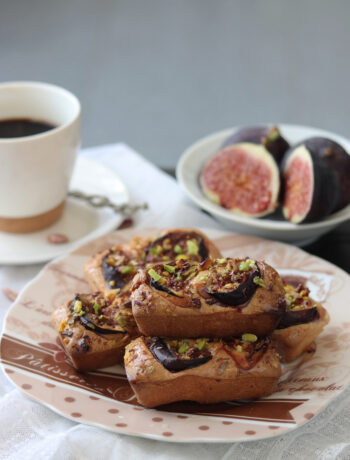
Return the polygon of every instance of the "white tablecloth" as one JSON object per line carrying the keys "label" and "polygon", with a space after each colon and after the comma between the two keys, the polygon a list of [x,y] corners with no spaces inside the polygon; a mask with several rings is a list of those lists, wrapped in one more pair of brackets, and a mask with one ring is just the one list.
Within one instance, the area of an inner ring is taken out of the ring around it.
{"label": "white tablecloth", "polygon": [[[14,387],[0,370],[0,459],[51,459],[60,460],[83,459],[144,459],[188,459],[257,460],[262,458],[279,460],[300,459],[350,459],[350,393],[349,389],[329,407],[302,428],[281,436],[267,440],[242,443],[220,444],[183,444],[160,442],[110,433],[101,429],[72,422],[31,400]],[[215,228],[220,228],[219,224],[197,209],[187,200],[175,181],[128,147],[121,144],[86,149],[83,154],[99,161],[116,171],[129,188],[132,201],[136,203],[147,201],[150,209],[137,214],[136,226],[197,226]],[[37,264],[32,266],[18,267],[0,266],[0,286],[19,290],[39,272],[43,265]],[[10,305],[10,301],[0,294],[0,325]]]}

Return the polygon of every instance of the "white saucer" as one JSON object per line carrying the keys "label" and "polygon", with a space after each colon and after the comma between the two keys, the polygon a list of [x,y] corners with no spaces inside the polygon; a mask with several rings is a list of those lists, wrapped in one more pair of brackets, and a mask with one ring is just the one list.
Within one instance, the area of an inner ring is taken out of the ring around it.
{"label": "white saucer", "polygon": [[[109,208],[95,208],[79,199],[68,197],[62,217],[52,226],[41,231],[27,234],[11,234],[0,232],[0,264],[22,265],[43,262],[69,252],[80,245],[114,230],[120,225],[124,218],[121,214],[117,214]],[[121,180],[114,172],[102,165],[81,155],[77,159],[71,183],[70,190],[78,190],[90,194],[97,194],[106,196],[116,204],[129,203],[129,193]],[[53,233],[63,233],[69,238],[69,242],[64,244],[53,244],[48,242],[47,237]]]}

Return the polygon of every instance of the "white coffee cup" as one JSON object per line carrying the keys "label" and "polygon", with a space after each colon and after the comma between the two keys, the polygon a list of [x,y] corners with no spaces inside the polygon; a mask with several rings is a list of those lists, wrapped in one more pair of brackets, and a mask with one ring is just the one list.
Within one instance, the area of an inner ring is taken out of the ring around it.
{"label": "white coffee cup", "polygon": [[48,123],[56,127],[42,133],[24,137],[10,138],[0,138],[0,230],[9,232],[24,233],[38,230],[49,226],[61,216],[66,198],[67,192],[80,142],[80,118],[81,108],[78,99],[71,93],[64,89],[54,85],[37,82],[11,82],[0,84],[0,120],[21,119],[29,119]]}

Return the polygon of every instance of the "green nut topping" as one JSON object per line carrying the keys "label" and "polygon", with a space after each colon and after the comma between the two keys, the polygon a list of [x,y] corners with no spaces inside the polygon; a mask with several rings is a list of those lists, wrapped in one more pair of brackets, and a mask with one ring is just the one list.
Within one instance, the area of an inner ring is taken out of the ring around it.
{"label": "green nut topping", "polygon": [[175,267],[170,265],[164,264],[164,268],[168,273],[173,274],[175,273],[176,269]]}
{"label": "green nut topping", "polygon": [[249,271],[250,269],[251,268],[256,267],[255,261],[251,260],[252,259],[247,259],[247,260],[240,262],[239,267],[239,271]]}
{"label": "green nut topping", "polygon": [[160,281],[162,277],[161,277],[153,268],[149,270],[148,273],[152,279],[156,282]]}
{"label": "green nut topping", "polygon": [[80,300],[76,300],[74,304],[74,308],[73,309],[75,314],[79,314],[82,310],[82,302]]}
{"label": "green nut topping", "polygon": [[205,338],[201,338],[197,340],[195,346],[198,350],[202,351],[205,347],[209,340],[210,339]]}
{"label": "green nut topping", "polygon": [[133,270],[133,267],[130,265],[126,265],[128,266],[124,266],[121,270],[121,274],[126,275],[126,274],[130,274]]}
{"label": "green nut topping", "polygon": [[161,245],[156,245],[155,247],[151,247],[149,251],[151,254],[159,256],[162,253],[163,249]]}
{"label": "green nut topping", "polygon": [[220,258],[222,259],[216,259],[217,263],[222,264],[226,263],[226,259],[224,258]]}
{"label": "green nut topping", "polygon": [[188,240],[186,243],[187,247],[187,251],[189,255],[196,256],[197,256],[199,252],[199,248],[198,244],[196,240]]}
{"label": "green nut topping", "polygon": [[181,354],[185,353],[190,347],[189,346],[186,342],[184,342],[179,346],[178,351],[178,353]]}
{"label": "green nut topping", "polygon": [[258,339],[258,337],[254,334],[248,333],[246,333],[242,335],[242,341],[245,342],[253,343],[257,341]]}
{"label": "green nut topping", "polygon": [[263,279],[258,277],[255,277],[253,280],[254,283],[259,286],[263,288],[266,288],[266,286]]}
{"label": "green nut topping", "polygon": [[174,248],[174,252],[177,254],[182,254],[183,252],[183,251],[180,245],[178,244],[176,244]]}
{"label": "green nut topping", "polygon": [[96,315],[98,315],[100,309],[100,305],[96,303],[94,303],[92,307],[93,307],[94,310]]}

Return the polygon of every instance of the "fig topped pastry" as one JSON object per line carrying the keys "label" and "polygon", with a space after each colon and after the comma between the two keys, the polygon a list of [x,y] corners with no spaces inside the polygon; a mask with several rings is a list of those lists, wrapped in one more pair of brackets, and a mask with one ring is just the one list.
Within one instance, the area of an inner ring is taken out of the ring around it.
{"label": "fig topped pastry", "polygon": [[290,362],[301,356],[304,352],[309,350],[314,351],[315,347],[313,343],[315,339],[323,330],[329,321],[329,316],[327,311],[322,305],[311,298],[309,289],[301,283],[296,284],[298,285],[285,284],[285,311],[282,316],[277,328],[273,333],[272,337],[279,352],[284,362]]}
{"label": "fig topped pastry", "polygon": [[124,307],[125,301],[112,291],[105,296],[99,293],[91,294],[77,294],[74,298],[55,310],[52,316],[53,323],[59,334],[60,339],[66,353],[75,368],[81,371],[86,371],[108,366],[122,361],[125,346],[134,337],[140,335],[130,309]]}
{"label": "fig topped pastry", "polygon": [[172,262],[155,264],[149,269],[141,269],[132,282],[132,310],[139,329],[145,335],[176,337],[223,337],[242,334],[246,329],[259,336],[270,334],[277,326],[284,308],[284,291],[281,279],[276,271],[265,262],[248,259],[207,259],[200,264],[182,259]]}
{"label": "fig topped pastry", "polygon": [[279,357],[269,338],[259,338],[250,333],[245,333],[242,337],[227,340],[203,338],[193,339],[161,339],[157,337],[140,337],[133,341],[127,346],[124,360],[127,377],[137,397],[139,403],[147,407],[153,407],[177,401],[188,400],[204,403],[211,403],[229,400],[248,399],[266,396],[272,393],[281,374]]}
{"label": "fig topped pastry", "polygon": [[130,289],[130,283],[138,269],[160,261],[166,262],[181,259],[199,262],[210,256],[215,257],[220,257],[220,252],[215,246],[202,232],[192,229],[174,229],[163,231],[156,239],[144,238],[134,238],[127,244],[117,246],[96,255],[87,262],[84,268],[85,275],[92,289],[100,291],[113,290],[118,289],[120,294],[127,293]]}

